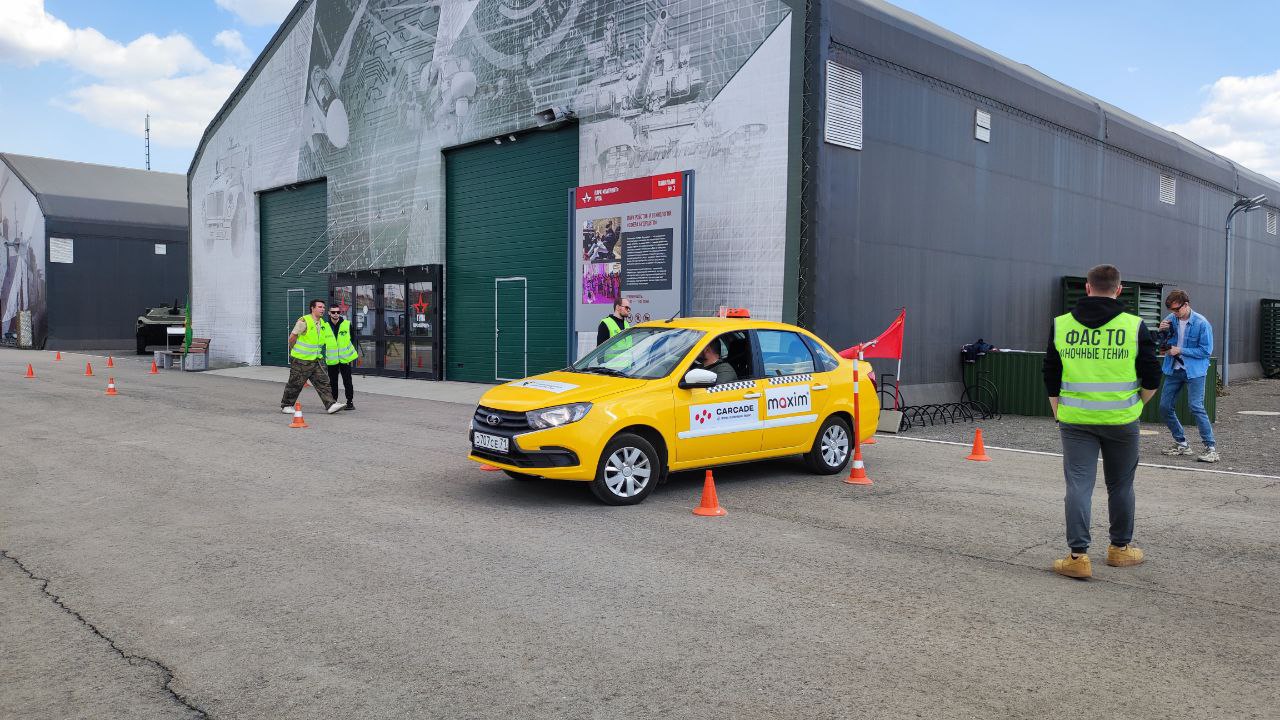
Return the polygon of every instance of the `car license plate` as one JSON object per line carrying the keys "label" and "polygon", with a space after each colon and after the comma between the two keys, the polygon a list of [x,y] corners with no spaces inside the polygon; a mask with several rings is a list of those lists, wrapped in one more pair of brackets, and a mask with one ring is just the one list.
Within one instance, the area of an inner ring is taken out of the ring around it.
{"label": "car license plate", "polygon": [[473,443],[476,448],[485,449],[503,453],[509,452],[509,438],[497,436],[476,432],[473,435]]}

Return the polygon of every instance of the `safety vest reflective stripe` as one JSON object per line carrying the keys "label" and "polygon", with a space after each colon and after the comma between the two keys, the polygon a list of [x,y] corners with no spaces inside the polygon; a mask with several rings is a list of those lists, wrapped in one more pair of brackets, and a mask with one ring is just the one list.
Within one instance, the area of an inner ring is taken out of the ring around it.
{"label": "safety vest reflective stripe", "polygon": [[326,364],[331,365],[342,363],[351,363],[357,358],[358,354],[350,339],[349,321],[344,319],[340,322],[336,337],[333,333],[331,327],[326,340],[332,341],[326,343],[324,350]]}
{"label": "safety vest reflective stripe", "polygon": [[290,352],[290,357],[305,361],[312,361],[321,359],[324,355],[330,333],[325,332],[325,326],[316,322],[311,315],[304,315],[303,319],[306,325],[306,331],[295,339],[294,345]]}
{"label": "safety vest reflective stripe", "polygon": [[1137,380],[1132,382],[1063,382],[1060,388],[1064,391],[1085,393],[1090,392],[1120,392],[1138,390],[1140,386]]}
{"label": "safety vest reflective stripe", "polygon": [[1121,313],[1099,328],[1085,326],[1068,313],[1055,318],[1053,344],[1062,361],[1062,383],[1059,395],[1057,417],[1063,423],[1090,425],[1116,425],[1130,423],[1138,419],[1142,411],[1136,362],[1142,320],[1136,315]]}
{"label": "safety vest reflective stripe", "polygon": [[1135,395],[1123,400],[1111,401],[1100,401],[1088,400],[1065,396],[1059,398],[1060,405],[1080,408],[1090,410],[1117,410],[1129,408],[1139,404],[1141,402],[1138,396]]}

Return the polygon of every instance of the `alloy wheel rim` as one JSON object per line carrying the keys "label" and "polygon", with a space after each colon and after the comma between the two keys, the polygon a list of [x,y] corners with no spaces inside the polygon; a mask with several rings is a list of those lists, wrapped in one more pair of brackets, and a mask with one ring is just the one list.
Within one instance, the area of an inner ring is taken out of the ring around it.
{"label": "alloy wheel rim", "polygon": [[643,451],[629,446],[620,448],[610,455],[604,469],[604,480],[611,493],[622,498],[630,498],[643,491],[648,484],[652,474],[652,469],[649,459]]}
{"label": "alloy wheel rim", "polygon": [[821,445],[821,455],[828,466],[835,467],[843,463],[848,453],[849,443],[848,435],[840,425],[831,425],[823,435]]}

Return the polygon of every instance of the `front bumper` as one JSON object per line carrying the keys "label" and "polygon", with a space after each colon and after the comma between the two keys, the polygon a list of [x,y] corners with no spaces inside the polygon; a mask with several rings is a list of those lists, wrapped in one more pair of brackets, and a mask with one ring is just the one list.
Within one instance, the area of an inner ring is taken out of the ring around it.
{"label": "front bumper", "polygon": [[[501,453],[475,447],[473,441],[474,428],[468,431],[468,440],[472,445],[469,459],[478,463],[487,464],[504,469],[551,479],[593,480],[594,468],[585,468],[578,453],[572,448],[556,443],[556,438],[546,436],[557,434],[557,429],[515,434],[488,431],[488,434],[498,434],[509,438],[509,452]],[[521,444],[536,445],[538,449],[525,449]],[[536,442],[531,436],[538,435]]]}

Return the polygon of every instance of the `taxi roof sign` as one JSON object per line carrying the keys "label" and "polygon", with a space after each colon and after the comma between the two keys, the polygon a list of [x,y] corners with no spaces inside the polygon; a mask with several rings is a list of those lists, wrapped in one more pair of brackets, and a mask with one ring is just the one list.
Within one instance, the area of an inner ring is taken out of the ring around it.
{"label": "taxi roof sign", "polygon": [[751,316],[748,308],[730,308],[726,306],[720,306],[717,313],[717,316],[723,318],[750,318]]}

